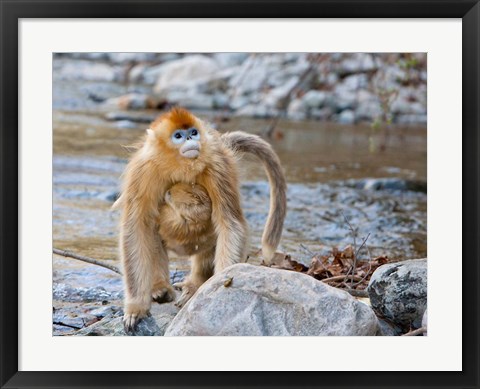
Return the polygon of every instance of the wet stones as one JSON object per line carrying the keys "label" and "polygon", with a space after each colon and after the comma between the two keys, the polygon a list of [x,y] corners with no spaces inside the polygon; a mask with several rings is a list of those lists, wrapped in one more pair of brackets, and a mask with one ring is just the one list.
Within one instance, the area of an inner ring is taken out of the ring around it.
{"label": "wet stones", "polygon": [[421,327],[423,318],[427,305],[427,259],[415,259],[381,266],[375,271],[370,280],[368,288],[368,292],[372,307],[377,315],[384,318],[402,328],[405,332],[412,328],[417,328]]}

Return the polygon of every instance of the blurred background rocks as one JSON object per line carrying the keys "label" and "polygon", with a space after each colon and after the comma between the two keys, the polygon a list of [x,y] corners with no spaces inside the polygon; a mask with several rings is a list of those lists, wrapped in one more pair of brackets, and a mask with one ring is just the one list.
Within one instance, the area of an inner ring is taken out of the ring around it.
{"label": "blurred background rocks", "polygon": [[[346,124],[366,122],[376,126],[393,124],[427,124],[427,58],[425,53],[227,53],[201,54],[153,53],[57,53],[54,58],[54,79],[59,82],[66,81],[87,82],[83,90],[92,103],[129,110],[163,108],[173,104],[196,110],[221,110],[226,115],[244,116],[259,118],[283,117],[292,120],[307,120],[330,121]],[[123,88],[100,87],[98,82],[117,83]],[[94,86],[88,87],[88,81],[96,81]]]}

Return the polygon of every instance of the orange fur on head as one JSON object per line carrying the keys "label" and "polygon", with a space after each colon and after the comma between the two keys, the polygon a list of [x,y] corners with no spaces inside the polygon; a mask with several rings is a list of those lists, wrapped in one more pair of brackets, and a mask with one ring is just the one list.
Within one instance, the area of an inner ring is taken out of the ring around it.
{"label": "orange fur on head", "polygon": [[164,124],[168,127],[165,128],[170,131],[177,129],[186,129],[197,125],[197,118],[185,109],[179,107],[175,107],[170,111],[165,113],[158,118],[152,123],[152,127],[156,127],[157,125]]}

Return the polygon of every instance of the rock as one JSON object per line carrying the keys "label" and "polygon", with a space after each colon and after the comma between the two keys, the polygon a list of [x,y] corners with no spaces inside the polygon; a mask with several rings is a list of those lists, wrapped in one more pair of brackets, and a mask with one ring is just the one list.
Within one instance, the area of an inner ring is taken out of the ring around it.
{"label": "rock", "polygon": [[125,110],[133,110],[148,109],[155,108],[159,102],[153,97],[148,95],[135,93],[128,94],[106,100],[104,105]]}
{"label": "rock", "polygon": [[263,87],[269,75],[272,71],[271,64],[268,57],[267,58],[255,56],[249,56],[243,63],[238,71],[229,81],[229,87],[235,90],[238,95],[243,95],[256,92]]}
{"label": "rock", "polygon": [[287,109],[287,115],[289,119],[296,120],[305,120],[307,117],[307,111],[303,102],[301,99],[295,99],[290,102],[290,103]]}
{"label": "rock", "polygon": [[354,74],[346,77],[343,81],[343,86],[347,89],[352,91],[356,91],[362,88],[364,89],[368,87],[368,80],[367,75],[362,73],[363,74]]}
{"label": "rock", "polygon": [[230,108],[233,110],[237,110],[249,104],[249,100],[247,97],[243,96],[236,96],[231,100],[230,101]]}
{"label": "rock", "polygon": [[140,52],[128,52],[126,53],[108,53],[108,57],[111,62],[116,63],[124,64],[126,63],[139,62],[154,61],[158,55],[156,53]]}
{"label": "rock", "polygon": [[248,53],[243,53],[239,52],[237,53],[217,53],[213,54],[213,56],[214,60],[218,63],[221,68],[225,68],[237,66],[242,64],[248,57]]}
{"label": "rock", "polygon": [[425,114],[407,114],[403,115],[396,115],[394,121],[398,124],[426,124],[427,122],[427,115]]}
{"label": "rock", "polygon": [[[428,310],[426,309],[423,316],[422,321],[422,327],[427,327],[428,329]],[[429,331],[425,331],[423,334],[423,336],[427,336],[428,332]]]}
{"label": "rock", "polygon": [[115,122],[115,126],[120,129],[133,129],[138,128],[138,124],[135,123],[129,120],[121,120]]}
{"label": "rock", "polygon": [[[147,70],[149,67],[148,65],[141,63],[132,67],[128,74],[128,78],[131,83],[137,83],[144,82],[144,74]],[[154,84],[156,78],[153,78],[152,82],[149,84]]]}
{"label": "rock", "polygon": [[354,187],[359,189],[372,190],[378,191],[381,190],[390,190],[409,191],[416,192],[427,193],[427,182],[419,180],[412,180],[390,177],[392,178],[371,178],[355,180],[351,180],[347,181],[347,184]]}
{"label": "rock", "polygon": [[391,106],[391,111],[395,114],[413,114],[420,115],[426,113],[426,108],[422,103],[418,102],[412,102],[401,99],[396,99]]}
{"label": "rock", "polygon": [[257,104],[249,104],[245,106],[236,111],[237,116],[250,116],[258,118],[266,118],[274,116],[277,114],[277,110],[273,109],[274,108],[269,108],[263,105]]}
{"label": "rock", "polygon": [[180,86],[185,85],[187,79],[189,83],[190,83],[214,74],[220,69],[219,66],[215,60],[204,55],[190,55],[177,60],[167,62],[157,69],[158,73],[158,78],[155,85],[154,90],[157,94],[166,89],[176,86]]}
{"label": "rock", "polygon": [[315,90],[310,90],[301,99],[304,105],[309,108],[322,108],[327,100],[327,93],[323,91]]}
{"label": "rock", "polygon": [[79,61],[73,61],[65,62],[56,72],[61,79],[72,80],[99,81],[103,81],[112,82],[121,80],[123,76],[123,68],[111,66],[107,64],[102,63],[77,60]]}
{"label": "rock", "polygon": [[338,71],[341,76],[363,72],[371,71],[377,68],[378,65],[375,62],[371,54],[365,53],[353,53],[345,58],[341,63]]}
{"label": "rock", "polygon": [[319,120],[325,121],[330,120],[333,114],[332,108],[328,107],[323,107],[325,108],[315,109],[311,109],[310,112],[310,117],[314,119]]}
{"label": "rock", "polygon": [[346,109],[348,110],[343,110],[338,116],[338,120],[337,118],[338,123],[343,124],[354,124],[355,122],[355,115],[354,111],[350,110]]}
{"label": "rock", "polygon": [[368,291],[372,306],[376,313],[406,330],[413,328],[419,328],[426,308],[427,300],[427,259],[416,259],[380,266],[373,274],[369,282]]}
{"label": "rock", "polygon": [[[205,283],[182,309],[168,327],[164,336],[207,335],[242,336],[283,336],[288,335],[320,336],[324,335],[341,336],[375,335],[377,328],[377,319],[369,306],[356,300],[346,292],[329,286],[304,274],[248,264],[236,264],[215,275]],[[227,279],[232,280],[228,287],[224,284]]]}
{"label": "rock", "polygon": [[153,115],[142,112],[137,113],[135,112],[110,112],[105,115],[105,119],[109,121],[122,121],[126,120],[137,123],[150,123],[155,120],[158,115]]}
{"label": "rock", "polygon": [[85,59],[97,61],[103,61],[108,60],[108,53],[104,52],[78,52],[74,53],[55,53],[54,56],[67,57],[73,58],[76,59]]}
{"label": "rock", "polygon": [[359,103],[355,113],[357,120],[362,120],[371,121],[381,116],[382,114],[382,109],[379,101],[363,101],[365,102]]}
{"label": "rock", "polygon": [[189,90],[193,92],[205,93],[209,93],[214,94],[220,92],[224,93],[229,92],[228,81],[238,71],[240,67],[233,67],[231,68],[223,69],[209,76],[199,79],[194,82],[190,84]]}
{"label": "rock", "polygon": [[123,314],[121,311],[114,315],[108,316],[97,322],[74,333],[75,336],[124,336],[128,335],[141,336],[163,336],[164,332],[179,310],[172,302],[167,304],[153,304],[151,310],[151,316],[143,319],[138,324],[135,333],[125,333],[123,323]]}
{"label": "rock", "polygon": [[347,89],[340,85],[335,88],[333,98],[331,104],[335,109],[338,112],[348,109],[355,109],[357,104],[357,98],[356,93]]}
{"label": "rock", "polygon": [[402,329],[399,327],[387,321],[380,318],[378,318],[378,330],[376,335],[379,336],[398,336],[402,334]]}
{"label": "rock", "polygon": [[286,82],[282,85],[272,89],[265,97],[262,104],[268,105],[267,106],[280,109],[284,107],[288,101],[290,94],[293,89],[298,83],[299,80],[298,77],[292,77]]}
{"label": "rock", "polygon": [[80,329],[84,327],[92,324],[98,321],[98,317],[92,314],[88,314],[78,315],[66,309],[58,309],[53,314],[53,324],[68,327],[72,329]]}
{"label": "rock", "polygon": [[116,300],[121,300],[124,295],[120,292],[110,292],[101,286],[89,288],[80,287],[76,288],[63,283],[53,283],[53,299],[56,300],[70,302],[96,302]]}

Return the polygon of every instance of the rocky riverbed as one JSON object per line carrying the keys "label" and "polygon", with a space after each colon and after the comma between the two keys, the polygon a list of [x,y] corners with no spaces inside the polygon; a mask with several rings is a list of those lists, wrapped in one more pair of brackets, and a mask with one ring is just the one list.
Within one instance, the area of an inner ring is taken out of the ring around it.
{"label": "rocky riverbed", "polygon": [[[274,135],[269,133],[273,120],[261,116],[276,116],[281,109],[263,115],[241,110],[249,104],[236,108],[197,106],[182,96],[187,106],[200,109],[199,114],[216,125],[220,131],[243,130],[267,136],[280,157],[288,181],[288,212],[280,250],[305,263],[311,259],[312,253],[328,253],[334,247],[342,248],[354,242],[345,218],[358,230],[358,240],[367,236],[370,253],[362,252],[361,257],[385,255],[394,260],[426,257],[427,202],[426,169],[426,129],[418,119],[415,125],[392,125],[380,129],[368,122],[361,124],[357,117],[358,103],[353,110],[357,125],[333,123],[315,117],[313,107],[300,116],[283,115],[277,119]],[[118,265],[117,239],[119,214],[109,209],[119,192],[119,179],[129,155],[128,147],[142,136],[150,120],[160,113],[158,86],[164,73],[151,70],[188,57],[178,55],[121,55],[88,53],[57,56],[54,61],[53,167],[53,246]],[[120,326],[122,290],[121,276],[107,269],[55,255],[53,259],[53,334],[58,335],[123,335]],[[262,259],[258,256],[261,234],[268,210],[268,187],[265,175],[255,160],[246,157],[242,162],[242,200],[252,237],[250,265],[258,265]],[[171,303],[163,306],[155,305],[152,313],[155,320],[146,322],[145,334],[162,334],[178,311]],[[170,262],[171,279],[177,281],[184,277],[189,267],[186,259],[173,256]],[[209,56],[223,69],[239,66],[239,56]],[[341,122],[338,117],[343,111],[335,108],[335,113],[324,118]],[[252,93],[244,89],[237,96],[250,99]],[[300,59],[282,59],[295,66]],[[399,112],[394,121],[404,123]],[[338,62],[343,63],[348,57],[339,57]],[[136,96],[118,98],[131,93]],[[346,83],[347,75],[339,80]]]}

